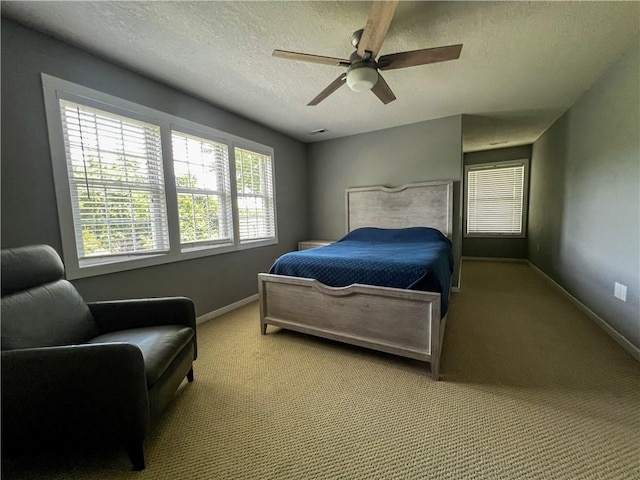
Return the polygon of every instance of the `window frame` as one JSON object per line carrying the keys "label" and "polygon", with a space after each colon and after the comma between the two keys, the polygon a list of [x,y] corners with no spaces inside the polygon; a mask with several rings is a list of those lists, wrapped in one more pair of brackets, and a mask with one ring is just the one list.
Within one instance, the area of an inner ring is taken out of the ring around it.
{"label": "window frame", "polygon": [[[278,238],[275,155],[272,147],[231,134],[167,113],[163,112],[42,73],[42,81],[50,149],[63,254],[67,278],[76,279],[124,271],[277,244]],[[59,102],[60,98],[66,100],[156,125],[160,127],[169,246],[169,252],[138,255],[127,255],[106,261],[80,267],[75,235],[75,227],[62,121]],[[229,178],[231,189],[233,243],[195,245],[185,249],[180,241],[178,202],[174,171],[171,134],[172,130],[200,137],[204,139],[228,144]],[[269,154],[271,159],[274,212],[274,237],[265,239],[239,242],[238,213],[235,165],[235,147]]]}
{"label": "window frame", "polygon": [[[529,186],[529,170],[530,158],[522,158],[513,160],[495,162],[477,163],[464,166],[464,205],[463,234],[465,238],[491,238],[495,239],[500,238],[504,239],[509,238],[513,239],[522,238],[526,238],[527,234],[528,208]],[[521,218],[521,232],[518,234],[491,232],[477,232],[467,233],[468,223],[469,181],[469,172],[474,171],[501,168],[516,167],[518,166],[524,166],[523,181],[523,194]]]}
{"label": "window frame", "polygon": [[[235,156],[235,149],[247,150],[255,154],[270,157],[272,182],[272,190],[273,194],[272,199],[273,207],[274,229],[274,233],[277,235],[276,229],[277,223],[275,197],[275,174],[273,154],[266,150],[258,148],[247,148],[246,146],[235,143],[234,145],[233,158],[234,171],[232,180],[234,183],[234,188],[236,189],[235,196],[236,202],[234,202],[237,208],[239,209],[237,199],[241,197],[246,198],[252,197],[268,199],[269,195],[263,195],[259,194],[251,195],[242,194],[237,192],[237,176]],[[264,241],[260,238],[256,239],[254,238],[244,239],[240,238],[239,211],[237,217],[233,217],[239,221],[236,230],[238,237],[238,241],[242,244],[249,244]]]}
{"label": "window frame", "polygon": [[[235,241],[237,234],[234,224],[234,192],[231,183],[233,180],[230,170],[230,162],[231,142],[224,138],[207,135],[202,132],[192,130],[172,124],[171,133],[173,137],[173,132],[199,138],[203,140],[225,145],[227,148],[227,168],[226,172],[228,175],[227,181],[229,184],[229,198],[231,210],[230,227],[230,241],[224,240],[209,240],[186,242],[184,244],[180,238],[181,252],[187,252],[232,245]],[[175,160],[172,149],[171,158],[172,171],[174,171],[174,187],[176,191],[176,205],[177,203],[179,194],[184,192],[177,192],[181,189],[175,183],[175,171],[173,167]],[[185,192],[193,189],[183,188]],[[179,227],[179,215],[178,217],[178,229]],[[205,192],[206,188],[201,191]]]}
{"label": "window frame", "polygon": [[[165,235],[162,236],[166,238],[166,247],[161,247],[155,250],[117,254],[110,254],[103,256],[87,256],[83,255],[82,248],[76,244],[77,255],[80,268],[106,263],[114,263],[124,261],[130,258],[143,257],[154,255],[160,255],[168,252],[168,228]],[[73,220],[72,224],[74,228],[74,242],[79,233],[75,231],[76,222],[82,226],[81,219],[81,212],[75,208],[70,193],[73,185],[73,191],[77,185],[77,180],[72,180],[69,174],[69,164],[66,155],[67,155],[66,144],[64,153],[66,170],[65,171],[68,180],[69,194]],[[113,114],[131,120],[150,124],[144,117],[133,115],[129,112],[124,112],[119,109],[114,108],[104,113]],[[166,195],[164,191],[164,177],[161,188],[153,195],[162,200],[164,212],[166,218]],[[108,180],[100,179],[96,181],[88,180],[85,183],[95,185],[111,183]],[[95,102],[83,102],[82,106],[88,107],[92,109],[96,109]],[[159,170],[164,172],[162,155],[157,158]],[[151,125],[158,128],[158,140],[161,140],[159,127],[156,125]],[[66,95],[58,100],[69,101]],[[165,218],[156,218],[155,221],[161,221]],[[164,230],[163,225],[159,225],[160,230]],[[61,114],[62,107],[58,104]],[[149,190],[153,192],[153,188]]]}

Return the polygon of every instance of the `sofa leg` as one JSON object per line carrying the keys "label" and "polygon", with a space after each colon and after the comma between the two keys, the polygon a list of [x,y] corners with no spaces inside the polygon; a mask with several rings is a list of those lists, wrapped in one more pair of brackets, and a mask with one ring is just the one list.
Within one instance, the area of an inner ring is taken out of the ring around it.
{"label": "sofa leg", "polygon": [[187,374],[187,378],[188,382],[193,382],[194,380],[194,376],[193,367],[191,367],[191,368]]}
{"label": "sofa leg", "polygon": [[142,441],[133,441],[126,444],[126,449],[130,459],[133,466],[133,470],[137,471],[141,471],[145,469],[144,446]]}

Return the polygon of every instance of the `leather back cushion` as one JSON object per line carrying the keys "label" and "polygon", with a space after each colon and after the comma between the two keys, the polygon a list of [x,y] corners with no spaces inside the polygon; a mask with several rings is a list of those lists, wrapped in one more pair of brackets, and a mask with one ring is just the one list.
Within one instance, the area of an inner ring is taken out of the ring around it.
{"label": "leather back cushion", "polygon": [[1,250],[0,254],[2,273],[0,278],[2,296],[53,282],[64,277],[64,266],[57,252],[51,247],[47,245],[31,245]]}
{"label": "leather back cushion", "polygon": [[74,287],[65,279],[52,282],[8,295],[2,296],[1,317],[1,346],[2,350],[78,344],[85,342],[99,334],[98,328],[88,307]]}

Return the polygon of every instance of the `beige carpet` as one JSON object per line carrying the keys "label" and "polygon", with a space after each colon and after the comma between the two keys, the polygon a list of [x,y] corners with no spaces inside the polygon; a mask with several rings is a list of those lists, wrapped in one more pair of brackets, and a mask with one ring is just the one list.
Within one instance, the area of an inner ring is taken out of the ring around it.
{"label": "beige carpet", "polygon": [[527,265],[511,263],[464,262],[462,291],[453,295],[443,350],[443,382],[432,381],[426,364],[343,345],[269,327],[268,336],[259,336],[257,303],[200,325],[200,356],[195,367],[196,382],[181,387],[177,397],[146,443],[148,468],[142,473],[129,472],[129,461],[122,450],[58,457],[44,455],[4,462],[3,478],[176,479],[613,479],[640,478],[640,365],[550,284]]}

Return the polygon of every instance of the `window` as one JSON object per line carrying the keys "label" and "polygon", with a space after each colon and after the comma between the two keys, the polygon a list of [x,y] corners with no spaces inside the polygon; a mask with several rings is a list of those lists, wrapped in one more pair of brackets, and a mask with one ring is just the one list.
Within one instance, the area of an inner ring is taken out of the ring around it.
{"label": "window", "polygon": [[166,252],[169,246],[159,127],[68,101],[61,100],[60,104],[74,224],[74,231],[79,263],[83,265],[110,258],[140,254]]}
{"label": "window", "polygon": [[525,237],[526,224],[528,159],[515,161],[490,164],[471,165],[465,168],[466,178],[466,208],[465,219],[466,223],[465,236],[504,237]]}
{"label": "window", "polygon": [[236,147],[235,152],[235,162],[239,217],[239,233],[241,241],[256,240],[270,237],[274,235],[275,227],[273,188],[273,178],[271,160],[271,156]]}
{"label": "window", "polygon": [[277,243],[274,181],[272,148],[43,74],[43,85],[64,257],[68,278],[72,279],[268,245]]}
{"label": "window", "polygon": [[181,245],[185,248],[202,245],[233,243],[233,231],[231,197],[229,177],[229,156],[227,144],[210,141],[183,133],[172,131],[173,162],[177,196]]}

